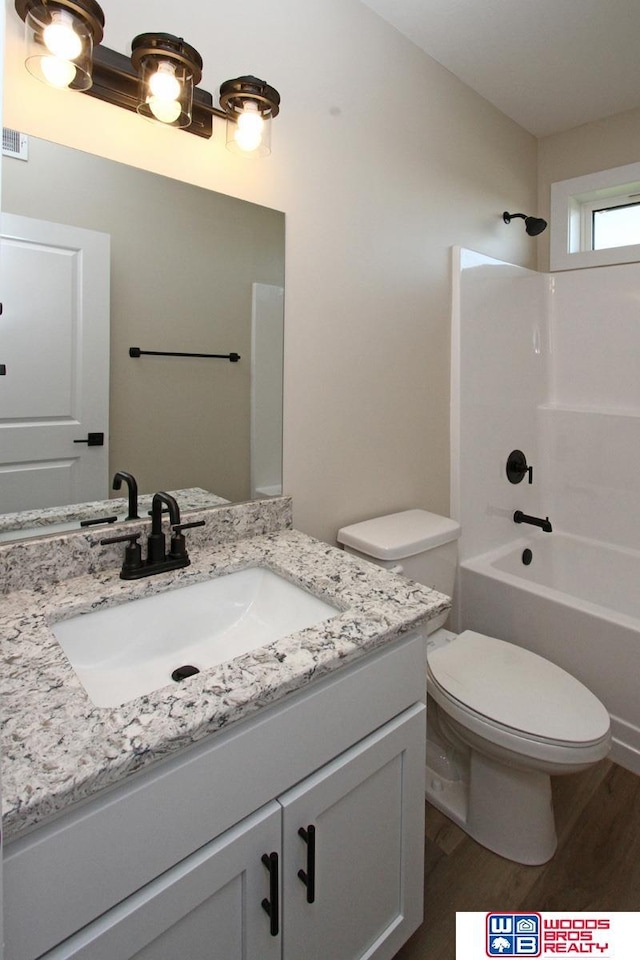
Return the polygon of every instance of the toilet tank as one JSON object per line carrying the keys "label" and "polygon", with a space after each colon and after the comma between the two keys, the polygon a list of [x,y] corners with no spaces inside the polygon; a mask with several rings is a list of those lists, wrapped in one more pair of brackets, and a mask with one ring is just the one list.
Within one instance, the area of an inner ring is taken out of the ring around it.
{"label": "toilet tank", "polygon": [[457,566],[457,541],[460,535],[460,525],[455,521],[421,509],[412,509],[345,526],[338,531],[337,539],[346,551],[399,573],[452,597]]}

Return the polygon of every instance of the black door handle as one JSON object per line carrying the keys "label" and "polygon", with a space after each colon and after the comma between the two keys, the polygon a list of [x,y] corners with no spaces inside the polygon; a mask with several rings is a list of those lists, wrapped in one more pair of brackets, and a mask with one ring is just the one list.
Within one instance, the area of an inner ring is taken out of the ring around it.
{"label": "black door handle", "polygon": [[277,936],[279,932],[279,880],[278,857],[277,851],[270,854],[262,854],[261,861],[268,870],[270,877],[270,894],[269,899],[264,898],[261,905],[270,918],[270,932],[271,936]]}
{"label": "black door handle", "polygon": [[309,904],[314,903],[315,899],[315,826],[309,825],[306,829],[302,827],[297,832],[307,845],[307,871],[300,869],[298,872],[298,877],[307,889],[306,899]]}
{"label": "black door handle", "polygon": [[73,442],[77,444],[81,443],[85,443],[89,446],[104,446],[104,432],[88,432],[87,438],[74,440]]}

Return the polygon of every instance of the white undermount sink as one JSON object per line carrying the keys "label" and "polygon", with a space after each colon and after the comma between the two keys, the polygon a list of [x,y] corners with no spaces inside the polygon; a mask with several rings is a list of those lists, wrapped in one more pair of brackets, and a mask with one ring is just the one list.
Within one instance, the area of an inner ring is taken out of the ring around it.
{"label": "white undermount sink", "polygon": [[52,630],[93,703],[100,707],[114,707],[180,680],[171,674],[184,667],[194,668],[193,674],[237,657],[307,627],[315,625],[336,615],[340,611],[268,569],[254,567],[207,581],[168,591],[55,623]]}

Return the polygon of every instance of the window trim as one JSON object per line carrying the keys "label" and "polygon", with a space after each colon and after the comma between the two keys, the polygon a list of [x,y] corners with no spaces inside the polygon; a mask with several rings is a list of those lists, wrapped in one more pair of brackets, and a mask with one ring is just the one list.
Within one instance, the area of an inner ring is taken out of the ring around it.
{"label": "window trim", "polygon": [[629,245],[598,250],[584,249],[581,229],[583,213],[592,203],[616,205],[618,200],[622,203],[632,193],[640,193],[640,162],[551,184],[550,247],[550,270],[555,271],[640,261],[640,244]]}

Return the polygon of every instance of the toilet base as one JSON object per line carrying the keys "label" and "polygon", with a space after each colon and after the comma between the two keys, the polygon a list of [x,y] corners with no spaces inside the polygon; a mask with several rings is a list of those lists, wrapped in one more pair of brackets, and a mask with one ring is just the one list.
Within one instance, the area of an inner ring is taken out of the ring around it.
{"label": "toilet base", "polygon": [[480,844],[509,860],[528,865],[538,865],[547,862],[553,855],[557,846],[557,841],[552,803],[550,777],[546,774],[530,770],[520,770],[495,761],[472,750],[468,774],[463,781],[446,781],[427,766],[426,775],[426,798],[438,809]]}

